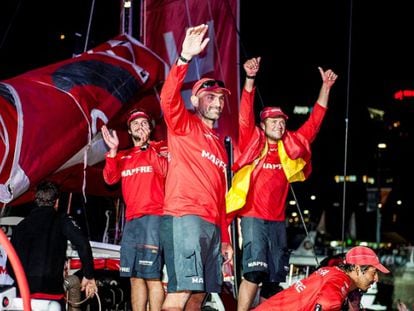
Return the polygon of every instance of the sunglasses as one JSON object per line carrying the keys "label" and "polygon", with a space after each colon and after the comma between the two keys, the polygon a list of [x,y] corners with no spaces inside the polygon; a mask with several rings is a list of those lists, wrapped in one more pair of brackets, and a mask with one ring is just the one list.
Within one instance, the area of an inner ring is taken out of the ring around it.
{"label": "sunglasses", "polygon": [[201,89],[215,87],[213,86],[217,86],[221,88],[225,88],[225,85],[223,81],[217,80],[208,80],[201,84],[201,85],[197,90],[195,94],[197,94]]}

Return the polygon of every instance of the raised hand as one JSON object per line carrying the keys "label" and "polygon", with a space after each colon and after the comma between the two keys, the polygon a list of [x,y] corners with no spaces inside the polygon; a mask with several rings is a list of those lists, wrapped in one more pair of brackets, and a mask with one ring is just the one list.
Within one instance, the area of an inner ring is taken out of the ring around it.
{"label": "raised hand", "polygon": [[208,25],[202,24],[194,27],[189,27],[186,31],[186,35],[182,45],[182,49],[181,56],[190,61],[192,57],[197,55],[202,52],[207,45],[210,39],[204,37],[208,29]]}
{"label": "raised hand", "polygon": [[116,131],[114,129],[111,133],[106,126],[107,125],[103,125],[101,129],[102,135],[103,138],[105,142],[110,149],[110,152],[111,156],[115,156],[118,149],[119,143],[119,139],[118,139]]}
{"label": "raised hand", "polygon": [[139,130],[138,129],[139,142],[136,143],[140,146],[147,144],[151,133],[151,129],[148,123],[143,123],[145,124],[141,124],[141,126]]}
{"label": "raised hand", "polygon": [[244,63],[243,67],[246,73],[246,78],[244,86],[244,88],[247,92],[251,92],[253,90],[254,86],[254,80],[259,70],[260,66],[261,57],[256,57],[258,58],[252,58],[248,60]]}
{"label": "raised hand", "polygon": [[243,67],[246,73],[246,76],[252,77],[256,76],[257,72],[259,71],[260,65],[261,57],[256,57],[258,58],[252,58],[248,60],[244,63]]}
{"label": "raised hand", "polygon": [[320,72],[323,83],[326,83],[330,87],[334,84],[338,76],[330,69],[329,69],[325,71],[320,67],[318,67],[319,72]]}
{"label": "raised hand", "polygon": [[338,75],[330,69],[329,69],[325,71],[320,67],[318,67],[322,80],[322,84],[317,101],[321,106],[326,107],[327,107],[328,103],[329,95],[330,90],[336,81],[338,77]]}

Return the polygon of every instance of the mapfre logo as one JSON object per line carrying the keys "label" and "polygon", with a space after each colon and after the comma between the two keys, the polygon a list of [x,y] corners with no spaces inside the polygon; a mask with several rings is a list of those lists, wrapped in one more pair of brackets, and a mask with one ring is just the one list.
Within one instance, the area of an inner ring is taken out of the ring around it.
{"label": "mapfre logo", "polygon": [[278,170],[279,170],[283,167],[282,166],[281,164],[263,163],[263,164],[263,169]]}
{"label": "mapfre logo", "polygon": [[153,167],[151,166],[141,166],[131,169],[127,169],[122,171],[121,174],[122,177],[131,176],[140,173],[152,173],[153,171]]}
{"label": "mapfre logo", "polygon": [[204,283],[204,279],[201,277],[192,277],[192,283],[198,284],[202,284]]}
{"label": "mapfre logo", "polygon": [[220,168],[224,169],[222,170],[225,171],[226,169],[226,163],[220,159],[216,156],[212,154],[211,153],[204,150],[202,150],[201,154],[202,158],[205,158],[211,161],[212,163]]}

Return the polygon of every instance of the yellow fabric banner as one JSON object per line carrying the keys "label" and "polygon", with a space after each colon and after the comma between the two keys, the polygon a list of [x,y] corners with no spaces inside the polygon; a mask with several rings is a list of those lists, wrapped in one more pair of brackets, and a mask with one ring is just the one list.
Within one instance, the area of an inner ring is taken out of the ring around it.
{"label": "yellow fabric banner", "polygon": [[[268,148],[267,142],[265,147],[262,151],[258,159],[257,159],[250,164],[244,166],[235,173],[232,180],[232,186],[226,195],[226,211],[228,214],[242,208],[245,204],[250,185],[251,175],[257,164],[264,156],[267,152]],[[302,158],[294,159],[289,158],[284,147],[282,140],[278,140],[278,151],[282,167],[289,183],[300,181],[304,181],[306,178],[303,169],[307,163]]]}
{"label": "yellow fabric banner", "polygon": [[266,142],[265,148],[262,151],[258,159],[255,160],[250,164],[244,166],[235,173],[232,180],[232,185],[230,189],[226,195],[226,212],[230,213],[240,209],[245,205],[246,201],[247,194],[249,190],[250,182],[250,178],[253,171],[257,164],[264,156],[267,153],[268,147]]}
{"label": "yellow fabric banner", "polygon": [[254,160],[254,162],[248,165],[243,166],[241,169],[236,172],[233,178],[232,182],[232,186],[226,195],[226,212],[230,213],[240,209],[245,205],[246,201],[247,194],[249,189],[251,175],[256,165]]}
{"label": "yellow fabric banner", "polygon": [[305,167],[306,163],[302,158],[294,159],[290,159],[285,150],[282,140],[278,140],[278,151],[282,167],[289,183],[300,181],[304,181],[306,178],[303,172],[303,168]]}

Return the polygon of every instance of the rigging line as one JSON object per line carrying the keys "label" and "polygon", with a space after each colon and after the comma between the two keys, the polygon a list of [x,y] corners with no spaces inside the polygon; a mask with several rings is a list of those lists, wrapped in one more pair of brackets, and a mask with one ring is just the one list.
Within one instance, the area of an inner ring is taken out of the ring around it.
{"label": "rigging line", "polygon": [[296,203],[296,206],[302,222],[306,235],[306,236],[310,241],[311,239],[312,250],[317,266],[319,266],[320,265],[318,259],[316,255],[314,244],[315,244],[316,237],[312,243],[312,239],[310,236],[305,222],[302,214],[301,209],[294,190],[292,184],[290,184],[289,183],[291,192]]}
{"label": "rigging line", "polygon": [[[224,74],[223,70],[222,61],[219,51],[217,39],[217,37],[214,33],[214,46],[217,57],[219,67],[220,79],[223,80]],[[210,20],[213,20],[213,15],[211,7],[211,1],[209,0],[207,2],[207,4],[209,15]],[[215,31],[215,29],[213,26],[213,30]]]}
{"label": "rigging line", "polygon": [[[186,12],[187,20],[189,27],[193,27],[193,23],[191,19],[191,17],[189,5],[188,0],[186,0],[185,3]],[[200,68],[198,56],[194,58],[194,63],[196,74],[197,79],[200,79],[201,77],[200,72]],[[188,29],[185,29],[185,33],[187,30]],[[180,49],[182,48],[180,45]]]}
{"label": "rigging line", "polygon": [[[74,306],[79,306],[86,302],[88,300],[94,298],[89,296],[87,297],[85,297],[82,301],[78,302],[70,301],[68,298],[66,299],[67,303],[73,307]],[[98,311],[101,311],[102,309],[100,297],[97,291],[96,293],[95,291],[94,296],[95,297],[96,297],[98,304]]]}
{"label": "rigging line", "polygon": [[[243,43],[241,34],[238,24],[239,26],[239,21],[233,14],[231,10],[231,6],[229,2],[231,0],[226,0],[226,3],[229,9],[228,10],[230,13],[237,36],[239,40],[239,45],[241,52],[238,58],[240,62],[240,56],[243,56],[244,60],[249,58],[249,54],[247,51],[247,49]],[[264,103],[259,86],[256,83],[256,94],[258,98],[261,109],[265,107]],[[237,3],[239,4],[238,11],[238,15],[240,15],[240,1]],[[242,64],[239,64],[240,68],[239,67],[239,71],[243,70],[242,68]],[[239,83],[240,85],[240,80]]]}
{"label": "rigging line", "polygon": [[[238,232],[239,225],[238,224],[238,217],[234,217],[230,225],[230,229],[231,239],[233,246],[234,251],[233,254],[233,281],[231,282],[232,288],[233,297],[237,300],[239,294],[239,290],[241,277],[241,272],[240,259],[241,255],[240,240]],[[231,137],[226,136],[225,140],[225,144],[226,150],[228,157],[228,164],[226,168],[226,177],[227,185],[226,189],[228,190],[231,188],[233,175],[231,167],[234,162],[233,146]]]}
{"label": "rigging line", "polygon": [[91,240],[91,232],[90,228],[88,215],[86,205],[86,198],[84,197],[85,199],[82,201],[80,202],[82,203],[81,207],[83,211],[83,213],[85,224],[87,236],[88,239]]}
{"label": "rigging line", "polygon": [[[214,37],[214,47],[217,58],[220,79],[224,81],[224,74],[221,55],[219,49],[217,39],[217,37],[214,33],[213,39]],[[211,7],[211,2],[212,1],[208,0],[207,3],[210,20],[214,20],[213,17],[213,13]],[[225,105],[225,107],[228,111],[231,115],[232,114],[231,107],[231,105]],[[232,12],[230,7],[227,11],[230,11],[230,15],[233,16]],[[237,85],[239,85],[240,81],[237,81]],[[212,28],[215,33],[215,29],[213,26]],[[239,56],[237,56],[237,59],[239,59]],[[240,80],[240,78],[237,79]]]}
{"label": "rigging line", "polygon": [[0,43],[0,49],[1,49],[6,41],[8,35],[15,20],[18,12],[19,12],[21,5],[23,1],[24,0],[19,0],[19,2],[18,2],[15,10],[7,27],[5,31],[2,39]]}
{"label": "rigging line", "polygon": [[86,35],[84,48],[83,52],[86,52],[87,50],[89,38],[91,25],[92,23],[93,14],[95,5],[95,0],[92,0],[92,2],[90,12],[88,24],[87,31]]}
{"label": "rigging line", "polygon": [[350,94],[351,61],[352,45],[352,24],[353,0],[350,1],[349,16],[349,22],[348,45],[348,53],[347,72],[346,95],[345,127],[344,148],[344,161],[343,180],[342,217],[342,232],[341,239],[342,243],[341,248],[341,252],[344,252],[345,234],[345,228],[346,206],[346,180],[347,172],[348,150],[348,145],[349,119]]}
{"label": "rigging line", "polygon": [[120,221],[120,216],[121,214],[119,210],[120,208],[120,199],[119,196],[116,200],[115,207],[115,233],[113,243],[116,244],[118,243],[118,239],[120,234],[120,227],[119,225]]}
{"label": "rigging line", "polygon": [[[224,75],[222,63],[222,59],[221,59],[217,42],[217,38],[214,34],[214,44],[213,44],[217,57],[219,69],[221,80],[223,80]],[[189,0],[186,0],[185,3],[186,8],[187,20],[189,27],[193,27],[193,23],[191,17],[188,1]],[[196,75],[198,80],[201,78],[199,61],[198,57],[195,57]],[[215,21],[214,20],[211,7],[211,2],[207,1],[208,10],[210,19],[211,21]],[[234,17],[231,11],[229,9],[231,17],[234,19]],[[229,105],[225,106],[229,109],[230,107]],[[210,32],[210,28],[209,26],[209,30]],[[214,26],[212,29],[214,30]]]}
{"label": "rigging line", "polygon": [[[241,39],[241,36],[240,31],[238,27],[239,23],[239,21],[233,14],[231,8],[231,4],[228,2],[231,0],[226,0],[225,3],[226,3],[228,8],[228,12],[230,12],[230,15],[233,21],[234,28],[239,38],[239,44],[243,52],[243,56],[246,57],[247,53],[243,43]],[[239,6],[238,8],[238,15],[240,15],[239,12],[240,12],[240,8]],[[238,1],[238,3],[240,7],[240,1]]]}
{"label": "rigging line", "polygon": [[146,6],[146,1],[144,0],[145,1],[140,1],[140,12],[139,17],[140,15],[140,20],[139,37],[140,41],[142,41],[144,45],[147,45],[147,41],[146,34],[147,33],[146,28],[146,17],[147,13]]}

